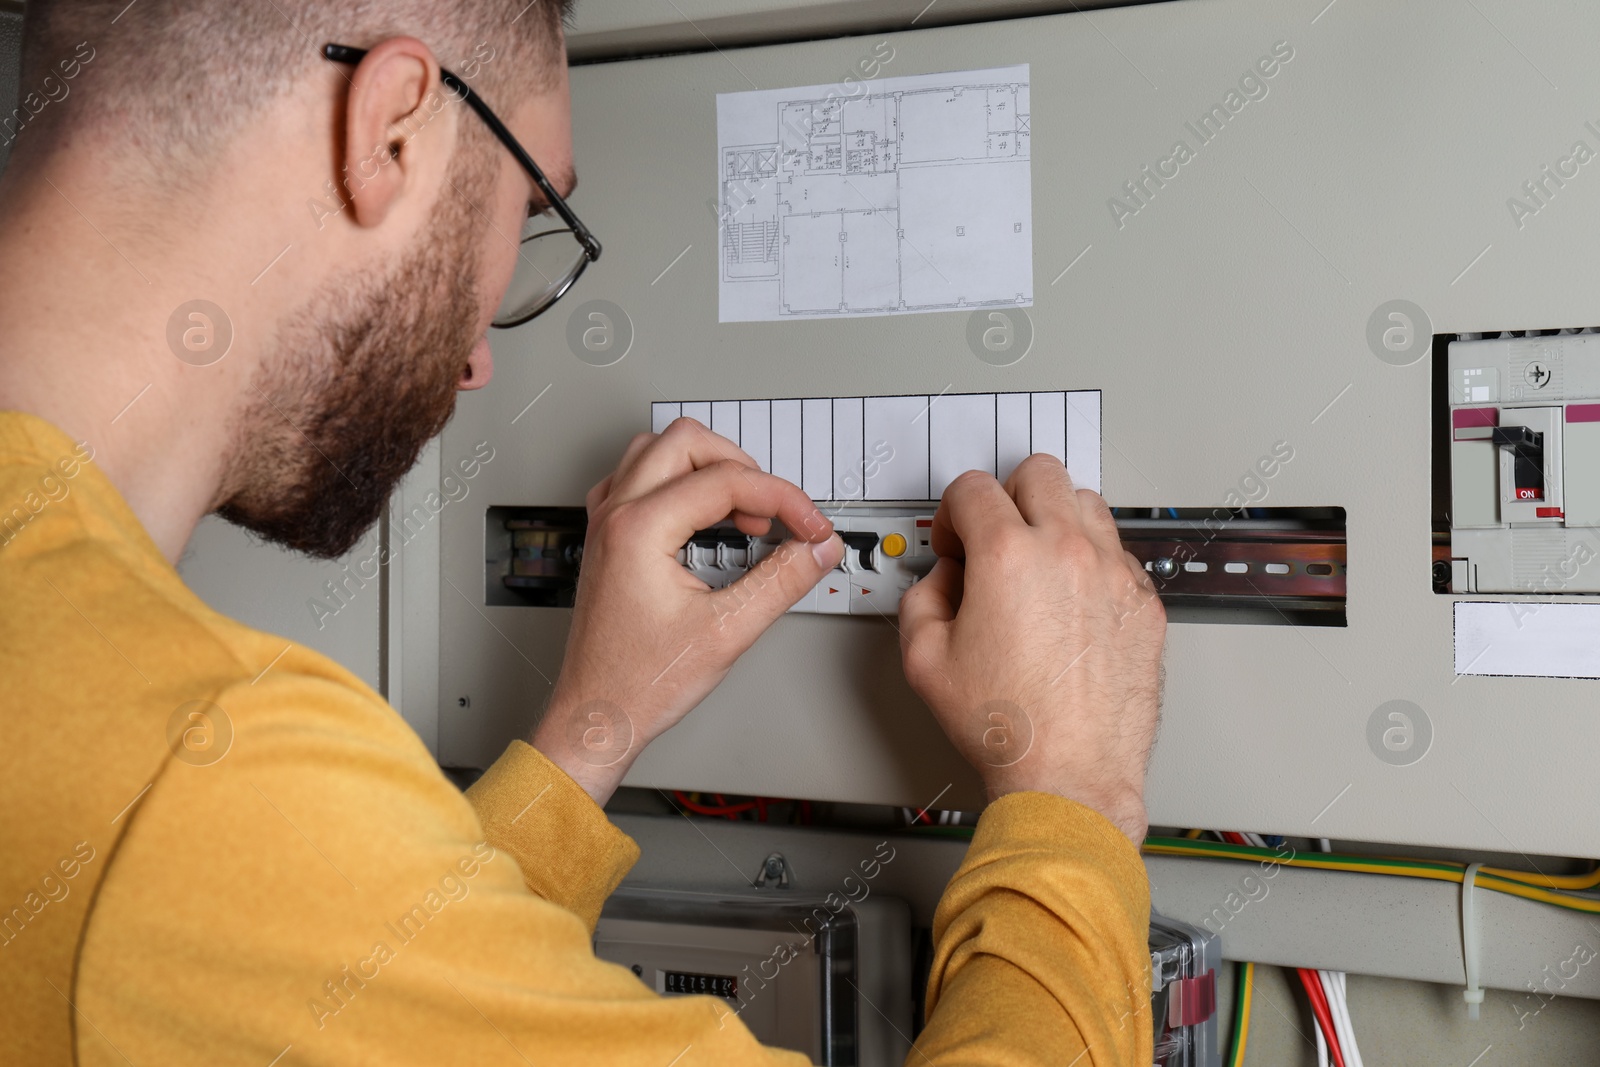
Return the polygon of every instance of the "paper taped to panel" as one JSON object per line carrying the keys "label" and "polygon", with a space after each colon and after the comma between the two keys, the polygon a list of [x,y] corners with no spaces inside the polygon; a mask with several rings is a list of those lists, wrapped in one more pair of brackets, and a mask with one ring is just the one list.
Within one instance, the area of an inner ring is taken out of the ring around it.
{"label": "paper taped to panel", "polygon": [[1043,452],[1063,460],[1077,487],[1101,491],[1100,394],[1098,390],[1021,393],[986,393],[695,402],[657,402],[652,405],[652,429],[659,433],[680,415],[695,418],[741,446],[763,469],[800,485],[813,499],[821,501],[938,501],[948,483],[967,470],[982,470],[1004,480],[1028,454]]}
{"label": "paper taped to panel", "polygon": [[1454,603],[1455,671],[1457,675],[1566,678],[1600,678],[1600,604],[1537,601],[1495,602],[1462,601]]}
{"label": "paper taped to panel", "polygon": [[720,322],[774,321],[821,316],[881,315],[1033,304],[1029,67],[1022,66],[878,79],[846,91],[827,85],[719,94],[718,100]]}

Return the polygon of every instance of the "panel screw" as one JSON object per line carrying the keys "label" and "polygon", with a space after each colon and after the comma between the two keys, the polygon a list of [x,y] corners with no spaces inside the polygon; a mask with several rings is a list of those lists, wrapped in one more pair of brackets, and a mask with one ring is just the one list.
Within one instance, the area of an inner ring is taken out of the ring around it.
{"label": "panel screw", "polygon": [[780,889],[790,889],[790,871],[785,857],[781,853],[773,852],[764,860],[761,871],[756,878],[754,886],[758,888],[769,886]]}
{"label": "panel screw", "polygon": [[1153,573],[1158,577],[1165,579],[1170,579],[1178,573],[1178,565],[1176,560],[1170,557],[1161,557],[1153,562]]}

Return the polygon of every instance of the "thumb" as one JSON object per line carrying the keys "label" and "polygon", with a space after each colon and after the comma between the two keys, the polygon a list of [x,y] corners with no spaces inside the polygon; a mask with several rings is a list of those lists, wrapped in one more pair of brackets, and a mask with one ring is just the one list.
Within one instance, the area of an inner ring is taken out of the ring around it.
{"label": "thumb", "polygon": [[750,646],[771,624],[825,577],[843,558],[844,544],[836,532],[825,541],[811,543],[790,539],[738,580],[714,594],[719,627],[740,651]]}

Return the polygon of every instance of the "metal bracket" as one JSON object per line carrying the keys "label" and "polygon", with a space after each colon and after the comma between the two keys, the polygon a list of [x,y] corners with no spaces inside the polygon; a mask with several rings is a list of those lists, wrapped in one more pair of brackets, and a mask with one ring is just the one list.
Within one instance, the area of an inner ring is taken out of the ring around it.
{"label": "metal bracket", "polygon": [[766,858],[754,882],[756,888],[774,888],[786,890],[790,888],[790,869],[785,857],[780,852],[772,852]]}

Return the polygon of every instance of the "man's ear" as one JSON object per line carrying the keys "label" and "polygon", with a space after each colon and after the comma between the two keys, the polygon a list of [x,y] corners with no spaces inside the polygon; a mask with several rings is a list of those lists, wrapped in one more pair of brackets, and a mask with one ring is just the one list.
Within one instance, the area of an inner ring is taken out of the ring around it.
{"label": "man's ear", "polygon": [[[349,196],[359,226],[380,225],[409,192],[438,181],[446,173],[451,138],[438,138],[437,133],[448,133],[453,116],[442,115],[449,91],[441,84],[439,63],[427,45],[413,37],[395,37],[374,46],[353,71],[346,107],[342,149],[344,171],[340,181]],[[440,127],[431,138],[420,135],[434,124]]]}

